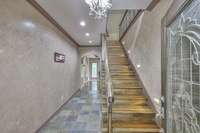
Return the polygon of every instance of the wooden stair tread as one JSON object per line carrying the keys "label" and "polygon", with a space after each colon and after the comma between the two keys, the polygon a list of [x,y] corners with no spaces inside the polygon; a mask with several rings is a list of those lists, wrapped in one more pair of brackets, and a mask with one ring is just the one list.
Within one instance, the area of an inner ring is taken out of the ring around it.
{"label": "wooden stair tread", "polygon": [[112,82],[115,83],[134,83],[140,81],[138,79],[134,79],[124,80],[116,79],[112,79]]}
{"label": "wooden stair tread", "polygon": [[[134,129],[126,128],[128,129],[124,128],[114,128],[113,131],[113,133],[160,133],[160,130],[156,129],[147,129],[149,130],[146,129],[142,129],[144,130],[140,129]],[[102,131],[102,133],[107,133],[107,131],[108,133],[107,128],[103,128]]]}
{"label": "wooden stair tread", "polygon": [[[147,104],[146,100],[136,100],[131,102],[128,100],[117,100],[117,98],[114,102],[114,105],[120,105],[121,104],[130,106],[141,105],[147,105]],[[102,100],[104,99],[102,99],[101,103],[103,104],[107,104],[107,99]]]}
{"label": "wooden stair tread", "polygon": [[152,110],[152,108],[147,107],[149,106],[131,106],[133,107],[129,106],[125,107],[127,105],[122,106],[120,105],[116,105],[112,107],[114,108],[112,109],[114,113],[120,112],[121,113],[139,113],[137,114],[142,113],[143,114],[147,113],[150,114],[148,113],[153,114],[156,112]]}
{"label": "wooden stair tread", "polygon": [[126,99],[130,100],[143,99],[147,99],[147,97],[143,96],[138,95],[140,96],[128,96],[120,95],[122,96],[118,95],[120,96],[115,96],[115,99]]}
{"label": "wooden stair tread", "polygon": [[142,93],[142,89],[113,89],[114,95],[116,94],[123,95],[141,95]]}
{"label": "wooden stair tread", "polygon": [[108,55],[110,57],[126,57],[126,55],[124,54],[115,53],[114,55],[113,53]]}
{"label": "wooden stair tread", "polygon": [[116,128],[146,128],[159,129],[159,128],[154,121],[154,124],[153,122],[149,123],[145,122],[147,123],[142,122],[138,123],[137,121],[131,121],[127,122],[121,121],[113,121],[113,127]]}
{"label": "wooden stair tread", "polygon": [[113,85],[113,88],[118,89],[131,89],[129,90],[134,89],[141,89],[143,88],[139,85]]}
{"label": "wooden stair tread", "polygon": [[121,74],[121,76],[118,72],[118,74],[113,73],[115,74],[112,73],[111,76],[112,79],[117,79],[115,78],[120,79],[130,79],[128,80],[133,79],[135,78],[136,80],[136,75],[132,74]]}
{"label": "wooden stair tread", "polygon": [[121,48],[123,47],[117,45],[115,46],[108,46],[108,49],[113,48]]}
{"label": "wooden stair tread", "polygon": [[129,73],[136,75],[136,73],[133,73],[135,72],[128,70],[130,71],[111,71],[111,73],[115,74],[113,73],[120,74],[128,74],[126,73],[131,74]]}
{"label": "wooden stair tread", "polygon": [[[147,105],[146,107],[144,106],[135,106],[133,107],[127,106],[127,108],[123,107],[120,105],[113,105],[112,111],[113,113],[128,114],[126,113],[131,114],[155,114],[155,113],[151,108],[147,108]],[[107,107],[103,107],[102,110],[102,112],[107,112]]]}
{"label": "wooden stair tread", "polygon": [[[136,74],[132,73],[127,72],[129,73],[123,73],[125,72],[121,73],[111,72],[111,77],[116,76],[120,76],[118,77],[122,76],[134,76]],[[122,78],[124,77],[120,77]]]}
{"label": "wooden stair tread", "polygon": [[136,80],[137,78],[135,76],[131,75],[132,76],[128,75],[125,75],[121,76],[112,76],[112,79],[115,80],[130,80],[135,78]]}
{"label": "wooden stair tread", "polygon": [[[116,98],[114,99],[123,100],[140,100],[145,99],[145,100],[148,98],[142,95],[134,95],[130,96],[129,94],[129,96],[123,95],[118,95],[114,96]],[[105,99],[107,98],[106,95],[102,95],[102,98]]]}
{"label": "wooden stair tread", "polygon": [[110,70],[111,73],[133,73],[133,71],[131,70]]}

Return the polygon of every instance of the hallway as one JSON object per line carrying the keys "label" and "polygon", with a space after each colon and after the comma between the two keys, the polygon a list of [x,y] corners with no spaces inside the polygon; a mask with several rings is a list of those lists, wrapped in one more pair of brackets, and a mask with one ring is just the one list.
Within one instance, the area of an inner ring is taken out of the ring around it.
{"label": "hallway", "polygon": [[98,82],[96,81],[92,81],[89,86],[84,88],[72,97],[69,102],[67,102],[57,114],[43,127],[39,133],[100,133],[101,131],[101,114],[100,97],[98,87]]}
{"label": "hallway", "polygon": [[4,0],[0,0],[0,92],[0,133],[200,133],[200,0],[82,0]]}

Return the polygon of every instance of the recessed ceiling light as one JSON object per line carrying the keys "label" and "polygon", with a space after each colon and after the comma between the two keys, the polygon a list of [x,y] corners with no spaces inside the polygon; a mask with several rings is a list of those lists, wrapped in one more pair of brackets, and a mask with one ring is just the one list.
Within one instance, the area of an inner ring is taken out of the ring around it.
{"label": "recessed ceiling light", "polygon": [[86,25],[85,21],[81,21],[80,24],[80,25],[84,27]]}
{"label": "recessed ceiling light", "polygon": [[89,37],[90,35],[90,33],[86,33],[85,35]]}
{"label": "recessed ceiling light", "polygon": [[90,39],[89,43],[91,44],[92,42]]}

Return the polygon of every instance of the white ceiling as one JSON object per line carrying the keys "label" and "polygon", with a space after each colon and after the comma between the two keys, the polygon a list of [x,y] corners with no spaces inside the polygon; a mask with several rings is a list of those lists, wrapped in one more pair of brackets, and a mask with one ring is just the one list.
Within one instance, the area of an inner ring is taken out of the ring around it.
{"label": "white ceiling", "polygon": [[113,7],[112,8],[113,10],[117,10],[121,9],[119,10],[126,9],[146,9],[148,6],[152,1],[153,0],[112,0]]}
{"label": "white ceiling", "polygon": [[[100,43],[100,35],[101,33],[105,33],[106,29],[106,20],[96,20],[92,17],[88,15],[89,13],[89,7],[85,4],[84,0],[36,0],[58,23],[59,23],[81,46],[83,45],[99,45]],[[133,9],[137,7],[138,8],[143,9],[147,7],[151,1],[152,0],[112,0],[113,2],[113,9],[117,10],[120,9],[132,8]],[[83,20],[87,23],[85,27],[81,27],[79,23]],[[84,33],[90,33],[90,37],[86,37]],[[89,40],[93,41],[93,43],[89,44]]]}

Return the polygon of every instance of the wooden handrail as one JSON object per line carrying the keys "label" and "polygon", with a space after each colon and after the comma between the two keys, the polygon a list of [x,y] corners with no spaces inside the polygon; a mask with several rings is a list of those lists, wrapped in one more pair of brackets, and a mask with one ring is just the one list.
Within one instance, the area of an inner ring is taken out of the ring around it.
{"label": "wooden handrail", "polygon": [[128,10],[127,9],[124,13],[124,14],[120,23],[119,26],[121,26],[124,20],[126,15],[127,15]]}

